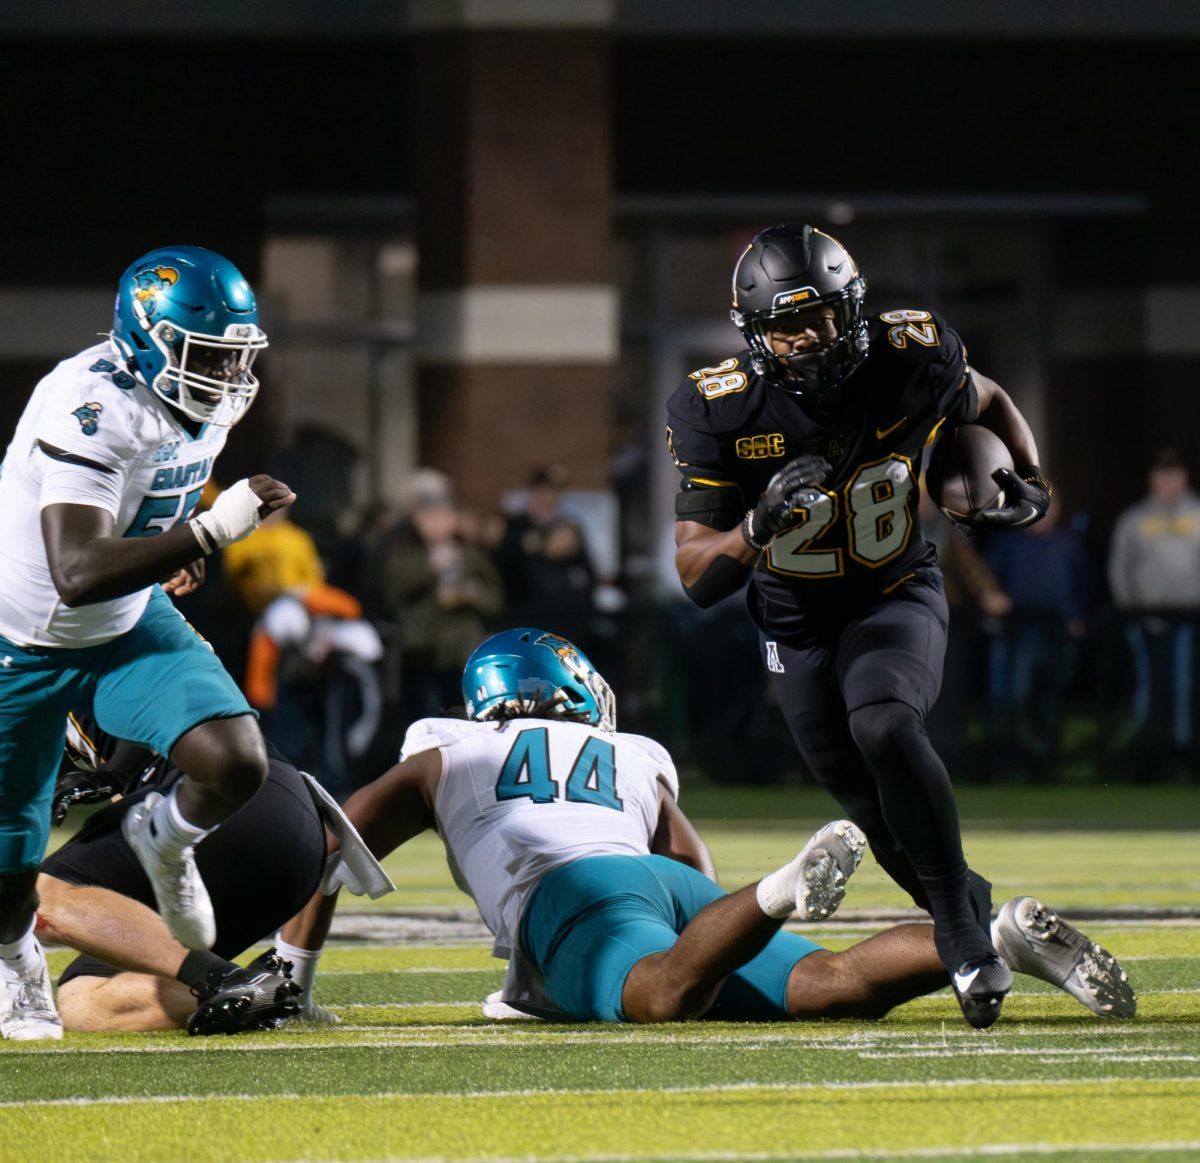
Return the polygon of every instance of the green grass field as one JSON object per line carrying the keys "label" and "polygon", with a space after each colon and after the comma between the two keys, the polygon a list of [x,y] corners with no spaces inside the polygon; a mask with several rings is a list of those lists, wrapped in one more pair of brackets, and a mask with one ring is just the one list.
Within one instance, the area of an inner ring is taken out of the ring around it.
{"label": "green grass field", "polygon": [[[969,793],[962,798],[968,854],[996,882],[996,900],[1031,891],[1064,912],[1092,916],[1082,927],[1120,956],[1140,996],[1135,1021],[1106,1023],[1040,982],[1020,977],[999,1024],[983,1033],[965,1027],[948,992],[910,1003],[880,1023],[836,1022],[787,1025],[563,1026],[485,1021],[478,1004],[503,976],[484,943],[335,943],[323,959],[318,997],[343,1018],[335,1028],[296,1025],[276,1033],[192,1040],[183,1035],[68,1035],[62,1044],[0,1044],[0,1158],[16,1161],[432,1160],[1017,1159],[1200,1159],[1200,918],[1200,794],[1189,788],[1151,788],[1081,798],[1080,793]],[[713,791],[692,797],[728,885],[737,885],[787,859],[825,812],[825,801],[809,792]],[[401,890],[352,918],[358,923],[398,912],[438,915],[469,903],[451,886],[436,839],[411,844],[389,862]],[[880,927],[876,916],[905,902],[868,859],[847,894],[843,923],[807,931],[839,948]]]}

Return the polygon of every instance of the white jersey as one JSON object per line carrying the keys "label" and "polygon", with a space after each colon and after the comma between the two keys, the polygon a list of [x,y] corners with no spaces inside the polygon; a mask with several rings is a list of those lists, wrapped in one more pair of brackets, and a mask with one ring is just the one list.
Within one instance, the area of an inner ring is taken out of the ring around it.
{"label": "white jersey", "polygon": [[205,425],[194,438],[180,426],[167,406],[141,382],[123,370],[124,361],[107,340],[60,364],[35,387],[0,469],[0,634],[21,645],[76,648],[106,642],[131,629],[147,605],[150,589],[72,609],[62,604],[51,577],[40,524],[40,509],[57,502],[101,507],[114,517],[117,535],[129,537],[155,535],[187,519],[196,507],[229,429]]}
{"label": "white jersey", "polygon": [[435,816],[456,884],[472,896],[495,939],[494,955],[508,958],[515,948],[520,917],[526,898],[545,873],[580,858],[602,854],[647,855],[659,819],[659,787],[678,797],[678,779],[669,754],[651,739],[562,721],[530,718],[495,723],[442,719],[422,719],[411,726],[404,742],[401,759],[435,748],[442,752],[442,773],[435,796]]}

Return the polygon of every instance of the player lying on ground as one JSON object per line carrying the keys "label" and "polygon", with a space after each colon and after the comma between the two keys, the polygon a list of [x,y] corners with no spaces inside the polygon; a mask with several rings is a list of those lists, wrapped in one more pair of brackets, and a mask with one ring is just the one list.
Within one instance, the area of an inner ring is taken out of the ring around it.
{"label": "player lying on ground", "polygon": [[[345,811],[378,857],[427,829],[436,829],[445,844],[456,881],[474,898],[509,969],[502,999],[516,1008],[544,1016],[641,1022],[688,1019],[763,1020],[841,1016],[878,1018],[896,1005],[949,984],[928,924],[899,924],[840,953],[822,949],[804,936],[779,931],[789,915],[822,920],[836,908],[866,843],[849,820],[826,826],[787,866],[730,895],[717,888],[709,850],[677,805],[678,783],[670,756],[652,739],[616,732],[613,693],[583,654],[564,638],[534,629],[517,629],[487,639],[468,660],[462,682],[469,720],[425,719],[409,728],[400,764],[349,799]],[[1117,961],[1030,897],[1004,905],[993,933],[1010,967],[1059,984],[1095,1013],[1132,1017],[1136,1000]],[[319,894],[284,931],[280,951],[294,963],[309,1014],[317,953],[327,934],[336,898]]]}
{"label": "player lying on ground", "polygon": [[267,780],[246,805],[196,848],[196,863],[210,891],[218,934],[212,951],[190,951],[174,939],[155,909],[154,891],[123,831],[122,821],[151,795],[169,792],[183,773],[146,749],[112,740],[90,723],[72,716],[67,759],[56,796],[56,815],[65,814],[69,801],[110,798],[113,792],[126,793],[121,800],[97,811],[74,838],[43,862],[39,879],[38,935],[82,951],[59,978],[58,1009],[67,1030],[144,1030],[186,1027],[193,1034],[227,1033],[266,1027],[297,1012],[296,989],[279,959],[268,952],[243,969],[231,961],[277,928],[307,902],[320,883],[326,859],[325,819],[339,827],[332,808],[300,773],[270,746]]}

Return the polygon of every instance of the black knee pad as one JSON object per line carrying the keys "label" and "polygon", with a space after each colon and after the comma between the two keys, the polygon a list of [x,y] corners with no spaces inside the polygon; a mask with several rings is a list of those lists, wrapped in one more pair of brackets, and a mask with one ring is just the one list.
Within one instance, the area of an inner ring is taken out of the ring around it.
{"label": "black knee pad", "polygon": [[872,764],[879,758],[886,758],[888,751],[914,743],[924,736],[924,725],[918,712],[906,703],[894,701],[866,705],[849,713],[849,724],[852,737],[868,762]]}

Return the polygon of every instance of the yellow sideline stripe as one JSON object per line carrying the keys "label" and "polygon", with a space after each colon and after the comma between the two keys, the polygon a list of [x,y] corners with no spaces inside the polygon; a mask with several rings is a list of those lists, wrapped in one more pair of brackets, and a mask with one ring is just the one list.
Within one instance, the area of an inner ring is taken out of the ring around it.
{"label": "yellow sideline stripe", "polygon": [[75,1163],[162,1163],[166,1160],[221,1163],[233,1157],[251,1163],[283,1159],[403,1160],[513,1157],[559,1160],[599,1154],[635,1159],[682,1156],[698,1151],[711,1155],[852,1150],[898,1153],[935,1147],[978,1149],[1014,1143],[1018,1127],[1036,1128],[1037,1145],[1093,1143],[1136,1150],[1142,1143],[1163,1147],[1194,1138],[1200,1080],[1144,1080],[1095,1079],[1087,1082],[997,1084],[966,1080],[949,1094],[945,1085],[788,1086],[673,1092],[514,1093],[503,1097],[438,1095],[224,1098],[43,1107],[4,1111],[5,1147],[24,1163],[68,1159]]}

